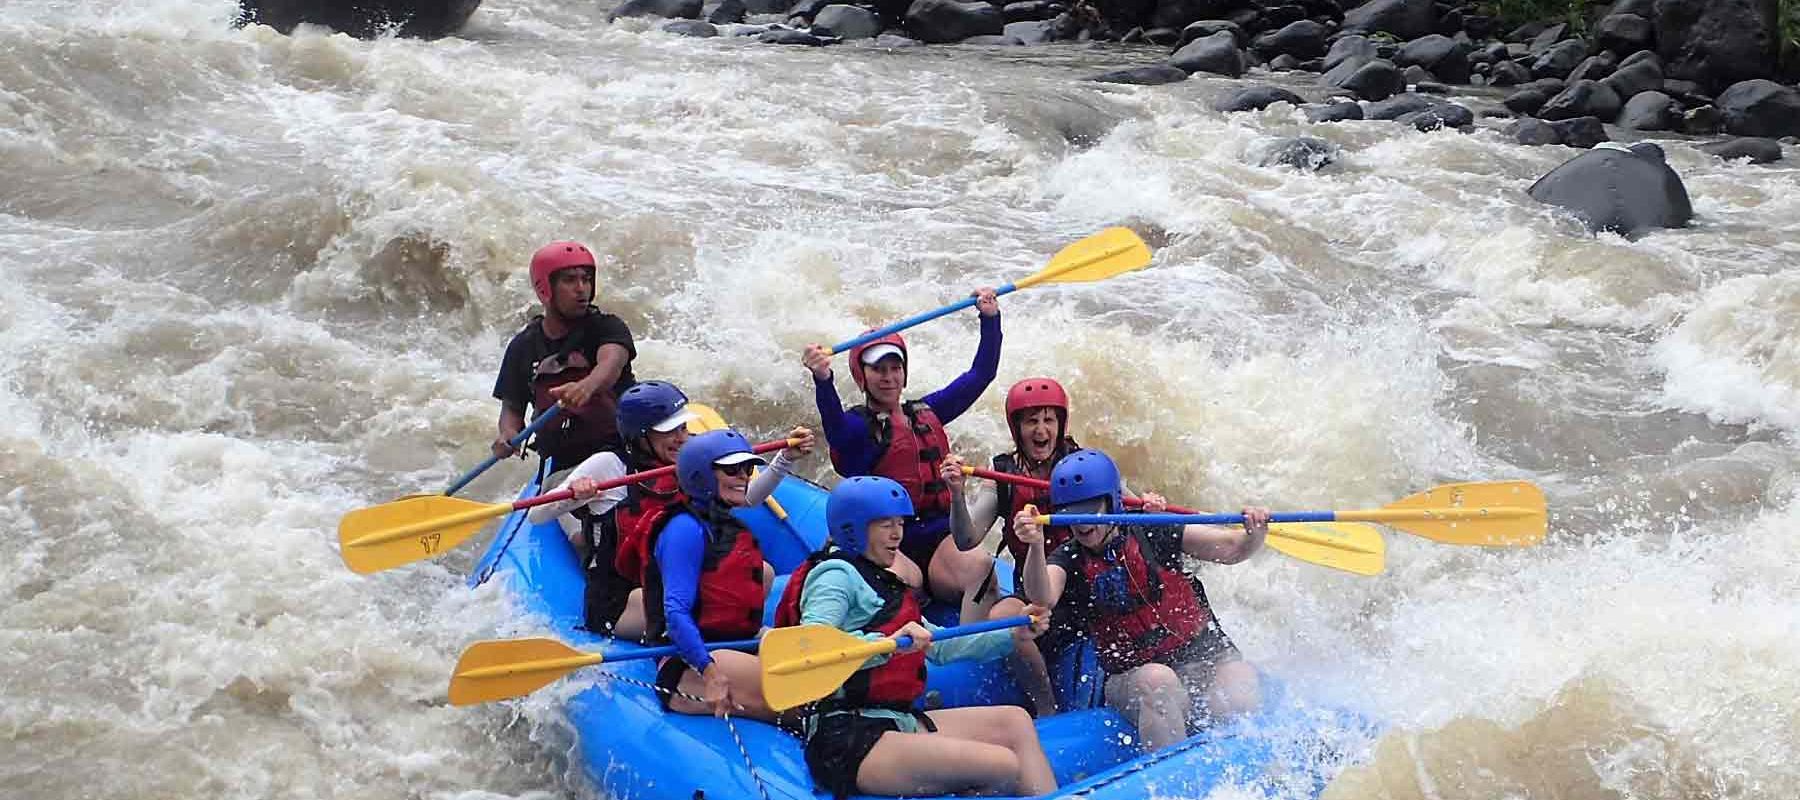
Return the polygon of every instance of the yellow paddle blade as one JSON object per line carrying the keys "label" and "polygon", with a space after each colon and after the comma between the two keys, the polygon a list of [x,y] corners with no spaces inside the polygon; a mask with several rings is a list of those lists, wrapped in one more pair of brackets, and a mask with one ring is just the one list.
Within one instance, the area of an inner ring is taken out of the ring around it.
{"label": "yellow paddle blade", "polygon": [[466,649],[459,660],[449,686],[449,701],[459,706],[520,697],[545,686],[578,669],[602,663],[602,654],[582,652],[553,639],[531,638],[479,642]]}
{"label": "yellow paddle blade", "polygon": [[1385,570],[1385,540],[1379,531],[1371,525],[1356,523],[1284,523],[1270,526],[1267,545],[1278,552],[1303,561],[1363,576],[1379,575]]}
{"label": "yellow paddle blade", "polygon": [[859,670],[868,657],[889,653],[895,649],[894,640],[885,639],[869,642],[828,625],[814,624],[771,629],[761,640],[762,688],[765,699],[774,710],[781,711],[830,696]]}
{"label": "yellow paddle blade", "polygon": [[1065,247],[1038,273],[1015,282],[1014,286],[1019,289],[1046,282],[1065,283],[1098,281],[1141,268],[1152,262],[1151,250],[1136,233],[1125,227],[1111,227]]}
{"label": "yellow paddle blade", "polygon": [[710,431],[727,429],[729,425],[718,411],[708,405],[690,402],[686,406],[687,410],[697,415],[698,419],[688,421],[687,426],[690,434],[697,434]]}
{"label": "yellow paddle blade", "polygon": [[1547,531],[1546,503],[1541,489],[1525,480],[1447,484],[1410,496],[1377,510],[1339,513],[1338,520],[1376,522],[1443,543],[1494,547],[1535,545],[1543,540]]}
{"label": "yellow paddle blade", "polygon": [[490,518],[503,515],[513,509],[510,504],[488,504],[442,495],[420,495],[350,512],[342,518],[339,528],[340,553],[347,566],[360,575],[381,571],[428,558],[455,547],[478,533]]}

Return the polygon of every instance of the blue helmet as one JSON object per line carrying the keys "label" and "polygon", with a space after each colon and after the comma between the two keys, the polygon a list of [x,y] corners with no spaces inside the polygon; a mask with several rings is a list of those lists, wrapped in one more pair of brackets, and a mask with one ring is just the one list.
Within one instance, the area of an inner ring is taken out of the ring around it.
{"label": "blue helmet", "polygon": [[1053,508],[1098,498],[1106,498],[1111,502],[1107,513],[1120,513],[1123,509],[1121,479],[1119,471],[1111,458],[1099,450],[1082,449],[1066,456],[1057,463],[1050,476],[1050,501]]}
{"label": "blue helmet", "polygon": [[702,508],[710,506],[718,499],[719,485],[713,470],[714,465],[726,465],[752,461],[758,463],[767,463],[754,453],[751,444],[740,434],[731,428],[705,432],[688,440],[677,455],[676,470],[679,487],[693,505]]}
{"label": "blue helmet", "polygon": [[637,441],[653,429],[666,432],[692,418],[691,414],[683,417],[688,401],[687,396],[672,384],[661,381],[643,381],[632,386],[620,396],[617,403],[616,420],[619,434],[628,444]]}
{"label": "blue helmet", "polygon": [[868,525],[873,521],[889,517],[910,517],[915,513],[912,501],[904,487],[889,478],[860,476],[842,480],[832,491],[828,500],[826,513],[829,536],[837,546],[851,554],[861,554],[866,550]]}

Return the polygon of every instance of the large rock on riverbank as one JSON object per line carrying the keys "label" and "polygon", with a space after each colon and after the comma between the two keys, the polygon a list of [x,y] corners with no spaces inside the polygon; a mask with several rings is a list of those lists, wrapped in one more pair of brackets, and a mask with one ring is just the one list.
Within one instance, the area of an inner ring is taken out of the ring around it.
{"label": "large rock on riverbank", "polygon": [[313,0],[240,0],[240,22],[268,25],[285,34],[303,23],[322,25],[357,38],[376,38],[394,29],[401,37],[438,38],[449,35],[460,29],[479,6],[482,0],[351,0],[335,2],[317,2]]}

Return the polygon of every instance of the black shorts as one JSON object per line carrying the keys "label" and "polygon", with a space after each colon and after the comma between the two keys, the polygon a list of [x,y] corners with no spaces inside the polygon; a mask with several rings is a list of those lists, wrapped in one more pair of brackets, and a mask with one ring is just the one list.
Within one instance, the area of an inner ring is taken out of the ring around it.
{"label": "black shorts", "polygon": [[[812,736],[807,739],[804,752],[806,761],[817,785],[841,800],[857,793],[857,777],[860,767],[884,733],[901,730],[897,721],[888,718],[863,716],[855,713],[833,713],[820,718]],[[915,714],[922,731],[936,733],[936,726],[925,714]]]}
{"label": "black shorts", "polygon": [[586,571],[584,627],[595,634],[612,635],[613,630],[628,604],[630,593],[634,588],[627,580],[613,572],[609,563],[606,567],[590,566]]}
{"label": "black shorts", "polygon": [[655,684],[661,690],[656,693],[662,708],[666,711],[670,710],[671,702],[685,673],[691,669],[685,661],[678,657],[667,657],[658,662]]}

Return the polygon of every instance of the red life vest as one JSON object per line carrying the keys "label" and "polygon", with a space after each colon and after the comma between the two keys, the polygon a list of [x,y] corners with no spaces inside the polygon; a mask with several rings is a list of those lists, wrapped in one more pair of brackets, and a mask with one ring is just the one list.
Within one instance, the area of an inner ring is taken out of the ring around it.
{"label": "red life vest", "polygon": [[[646,551],[653,554],[660,535],[673,520],[689,516],[700,522],[707,532],[707,543],[701,566],[697,595],[690,612],[704,639],[716,641],[754,637],[761,629],[765,595],[762,553],[752,533],[734,517],[725,515],[723,520],[709,522],[686,505],[663,514],[653,525],[647,538]],[[658,564],[653,557],[648,560],[645,572],[644,593],[648,640],[667,639],[666,612],[663,603],[663,585]]]}
{"label": "red life vest", "polygon": [[[998,501],[997,508],[1001,516],[1003,542],[1013,556],[1015,565],[1023,566],[1029,548],[1018,539],[1013,529],[1013,519],[1028,505],[1034,505],[1039,513],[1050,513],[1049,489],[995,481],[995,488]],[[1055,451],[1044,475],[1033,474],[1021,465],[1016,452],[994,456],[991,463],[993,471],[1045,480],[1049,470],[1062,455],[1082,448],[1071,439],[1065,438],[1064,444]],[[1046,528],[1046,552],[1052,551],[1071,537],[1072,533],[1065,525]]]}
{"label": "red life vest", "polygon": [[[581,407],[565,409],[555,421],[536,434],[533,446],[541,455],[552,458],[559,467],[573,466],[594,453],[619,447],[616,423],[617,385],[596,390]],[[593,354],[597,349],[584,346],[592,326],[598,322],[599,314],[594,310],[570,332],[559,350],[551,353],[534,364],[531,383],[533,419],[557,404],[555,398],[548,393],[550,389],[584,379],[594,369]],[[543,328],[543,319],[540,315],[529,323],[528,329],[540,344],[539,353],[548,350],[548,337]]]}
{"label": "red life vest", "polygon": [[1163,556],[1137,528],[1128,526],[1121,532],[1121,540],[1101,555],[1082,549],[1080,567],[1091,595],[1102,574],[1114,569],[1122,569],[1128,609],[1124,610],[1095,602],[1086,624],[1103,667],[1110,674],[1119,674],[1184,648],[1208,627],[1213,616],[1197,581],[1181,571],[1162,566]]}
{"label": "red life vest", "polygon": [[652,553],[650,549],[650,533],[670,511],[685,504],[686,498],[680,492],[676,476],[672,474],[645,483],[629,485],[626,498],[611,509],[600,524],[609,526],[617,544],[612,563],[615,571],[636,586],[644,585],[645,575]]}
{"label": "red life vest", "polygon": [[[913,593],[898,576],[860,556],[852,557],[840,551],[821,552],[813,554],[792,572],[776,611],[775,623],[778,628],[800,624],[800,606],[806,578],[813,567],[827,560],[842,560],[851,563],[863,579],[883,600],[883,607],[860,631],[891,635],[909,622],[923,622],[923,616]],[[908,711],[925,690],[926,682],[925,652],[893,655],[881,665],[857,671],[843,686],[842,693],[820,703],[818,711],[877,707]]]}
{"label": "red life vest", "polygon": [[[863,419],[877,444],[880,455],[868,474],[889,478],[901,484],[912,499],[916,518],[930,518],[948,514],[951,507],[950,486],[938,476],[938,470],[950,449],[949,439],[941,421],[932,409],[922,401],[908,401],[901,406],[901,413],[908,423],[904,425],[893,425],[890,416],[877,414],[863,404],[848,410]],[[834,448],[830,454],[833,465],[840,475],[851,476],[842,463],[839,452]]]}

